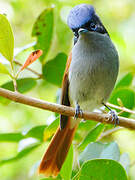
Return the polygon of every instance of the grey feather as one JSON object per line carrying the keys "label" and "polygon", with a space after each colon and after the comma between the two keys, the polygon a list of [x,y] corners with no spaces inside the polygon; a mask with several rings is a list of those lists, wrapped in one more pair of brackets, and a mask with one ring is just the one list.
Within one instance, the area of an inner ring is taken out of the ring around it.
{"label": "grey feather", "polygon": [[69,96],[71,104],[74,105],[77,101],[80,106],[82,110],[86,110],[91,111],[99,106],[101,106],[102,102],[105,102],[108,98],[111,92],[114,87],[118,73],[119,66],[118,55],[117,51],[108,35],[106,34],[102,34],[95,32],[88,32],[86,33],[82,33],[79,37],[79,38],[72,51],[72,59],[69,71],[69,83],[70,81],[69,88]]}

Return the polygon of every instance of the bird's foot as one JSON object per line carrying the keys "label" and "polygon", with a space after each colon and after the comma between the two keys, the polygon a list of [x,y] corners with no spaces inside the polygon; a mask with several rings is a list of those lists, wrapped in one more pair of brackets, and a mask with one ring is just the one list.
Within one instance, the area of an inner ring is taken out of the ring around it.
{"label": "bird's foot", "polygon": [[75,112],[74,119],[77,119],[80,114],[81,116],[82,118],[83,112],[81,108],[80,110],[80,107],[78,103],[77,103],[75,108]]}
{"label": "bird's foot", "polygon": [[115,111],[114,110],[110,110],[109,113],[110,114],[112,118],[111,122],[114,122],[115,127],[117,125],[119,125],[119,119]]}
{"label": "bird's foot", "polygon": [[117,115],[116,111],[113,110],[104,103],[103,104],[108,110],[109,108],[109,113],[111,116],[111,122],[114,122],[115,127],[117,125],[119,125],[119,119]]}

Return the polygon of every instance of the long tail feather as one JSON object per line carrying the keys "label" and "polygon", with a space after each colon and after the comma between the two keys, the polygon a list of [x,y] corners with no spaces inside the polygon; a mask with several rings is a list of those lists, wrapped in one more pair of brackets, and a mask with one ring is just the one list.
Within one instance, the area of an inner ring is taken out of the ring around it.
{"label": "long tail feather", "polygon": [[56,177],[58,174],[64,162],[68,152],[74,136],[77,125],[74,128],[70,129],[70,120],[68,120],[68,122],[65,128],[61,130],[60,129],[59,127],[56,132],[56,133],[53,138],[47,150],[44,155],[40,165],[39,168],[39,173],[43,174],[47,177],[51,176]]}

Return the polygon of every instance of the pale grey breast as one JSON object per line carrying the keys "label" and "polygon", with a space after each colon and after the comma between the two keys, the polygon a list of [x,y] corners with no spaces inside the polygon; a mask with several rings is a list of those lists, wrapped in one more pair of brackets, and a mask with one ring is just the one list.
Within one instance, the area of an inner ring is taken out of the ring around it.
{"label": "pale grey breast", "polygon": [[90,111],[99,106],[103,101],[105,102],[108,98],[115,84],[118,73],[119,66],[118,59],[118,54],[111,40],[106,34],[102,34],[93,32],[88,32],[84,34],[83,34],[79,37],[78,41],[73,48],[72,53],[72,59],[69,71],[69,97],[72,105],[77,102],[78,102],[82,109],[86,110],[90,110]]}

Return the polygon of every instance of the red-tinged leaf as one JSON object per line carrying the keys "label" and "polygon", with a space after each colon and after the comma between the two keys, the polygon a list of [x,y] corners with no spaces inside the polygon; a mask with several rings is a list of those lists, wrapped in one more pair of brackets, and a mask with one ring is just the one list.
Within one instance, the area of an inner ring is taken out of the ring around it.
{"label": "red-tinged leaf", "polygon": [[21,68],[20,71],[24,70],[24,69],[35,61],[42,55],[43,51],[41,50],[37,50],[33,52],[32,52],[29,56],[24,64]]}

